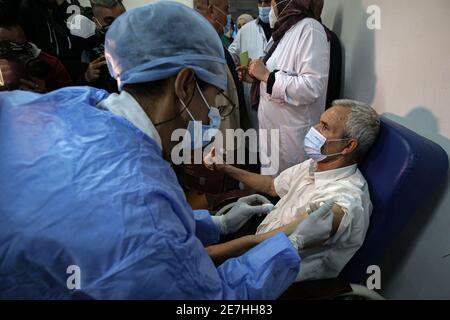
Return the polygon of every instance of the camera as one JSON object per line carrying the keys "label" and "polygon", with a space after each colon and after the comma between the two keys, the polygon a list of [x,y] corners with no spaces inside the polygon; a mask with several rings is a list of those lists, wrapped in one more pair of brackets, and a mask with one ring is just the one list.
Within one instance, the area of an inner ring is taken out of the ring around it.
{"label": "camera", "polygon": [[[101,88],[104,89],[109,92],[117,92],[118,90],[117,86],[117,82],[110,74],[107,65],[103,65],[100,70],[100,74],[99,83],[101,83]],[[102,43],[90,50],[91,51],[91,55],[92,61],[93,61],[102,56],[104,56],[105,52],[105,48],[103,43]]]}
{"label": "camera", "polygon": [[15,42],[9,41],[0,41],[0,59],[4,59],[15,66],[16,76],[17,80],[21,78],[28,79],[37,78],[42,79],[46,79],[48,75],[50,70],[50,66],[45,62],[40,60],[35,56],[33,52],[33,48],[31,44],[27,43],[20,44]]}

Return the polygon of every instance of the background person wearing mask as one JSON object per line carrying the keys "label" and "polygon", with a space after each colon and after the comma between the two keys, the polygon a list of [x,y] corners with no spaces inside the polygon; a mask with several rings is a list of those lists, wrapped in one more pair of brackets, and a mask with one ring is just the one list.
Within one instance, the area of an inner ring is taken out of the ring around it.
{"label": "background person wearing mask", "polygon": [[[213,103],[217,94],[226,87],[226,64],[220,39],[205,19],[188,7],[174,2],[161,1],[126,12],[114,22],[106,37],[106,57],[109,69],[118,82],[120,93],[108,95],[105,91],[87,87],[68,88],[44,95],[16,92],[0,93],[0,127],[8,134],[1,135],[0,184],[0,298],[47,299],[91,298],[98,299],[275,299],[293,282],[298,272],[300,260],[291,242],[283,233],[272,236],[241,257],[228,260],[216,268],[204,247],[217,241],[220,232],[232,232],[253,215],[268,212],[263,206],[251,206],[255,198],[245,199],[223,219],[212,219],[208,211],[193,212],[189,206],[170,164],[173,149],[180,143],[171,137],[179,128],[190,146],[193,142],[206,143],[201,136],[189,134],[195,121],[201,121],[206,128],[217,129],[221,119]],[[81,272],[81,282],[73,289],[68,285],[68,266],[77,266]],[[169,30],[166,21],[173,21]]]}
{"label": "background person wearing mask", "polygon": [[[243,84],[239,79],[233,59],[228,51],[224,46],[224,53],[228,68],[227,73],[227,87],[225,91],[225,95],[219,96],[216,104],[226,111],[223,113],[229,115],[222,119],[221,131],[223,135],[223,148],[228,154],[235,153],[235,160],[239,152],[244,153],[243,149],[248,147],[244,139],[230,145],[226,138],[226,129],[240,129],[247,130],[250,126],[250,122],[245,101]],[[226,30],[227,21],[232,18],[229,14],[229,4],[228,0],[194,0],[194,9],[203,15],[215,29],[219,35],[223,35]],[[237,186],[233,185],[229,189],[236,189]],[[227,145],[231,146],[227,150]],[[225,182],[226,187],[229,184]],[[234,184],[234,181],[229,182]]]}
{"label": "background person wearing mask", "polygon": [[111,92],[118,92],[117,83],[109,74],[106,64],[104,53],[104,45],[106,32],[115,19],[121,15],[126,11],[122,1],[116,0],[91,0],[92,13],[93,15],[92,19],[96,25],[96,35],[91,48],[82,52],[81,59],[82,64],[85,71],[79,83],[81,85],[88,85]]}
{"label": "background person wearing mask", "polygon": [[[236,65],[239,65],[241,53],[248,52],[249,58],[252,59],[258,59],[263,58],[266,52],[265,50],[272,35],[272,31],[269,22],[269,13],[271,8],[271,4],[270,0],[263,1],[259,0],[258,3],[259,17],[255,20],[248,23],[239,31],[237,37],[228,49]],[[250,90],[251,92],[251,84],[247,83],[244,83],[244,89],[247,109],[250,119],[252,128],[257,129],[259,128],[258,121],[258,112],[251,107]]]}
{"label": "background person wearing mask", "polygon": [[[303,141],[310,128],[319,121],[320,116],[325,109],[329,67],[330,48],[327,34],[323,26],[315,19],[314,8],[314,0],[273,0],[270,16],[270,23],[274,30],[271,41],[268,45],[270,49],[264,59],[251,61],[249,68],[249,74],[257,80],[252,89],[252,105],[258,107],[259,128],[268,130],[268,134],[260,134],[260,151],[262,166],[261,174],[265,175],[276,176],[281,172],[305,160]],[[279,141],[270,141],[270,130],[279,130]],[[279,163],[267,161],[274,154],[279,155]]]}

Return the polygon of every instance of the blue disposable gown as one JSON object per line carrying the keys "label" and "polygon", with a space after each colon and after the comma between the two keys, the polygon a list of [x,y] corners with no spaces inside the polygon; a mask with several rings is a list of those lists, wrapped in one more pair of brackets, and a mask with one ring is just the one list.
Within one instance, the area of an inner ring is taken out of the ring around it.
{"label": "blue disposable gown", "polygon": [[275,299],[295,280],[299,267],[299,257],[284,234],[275,236],[239,258],[229,260],[216,269],[203,247],[218,240],[218,232],[207,211],[192,212],[169,164],[163,159],[158,145],[126,120],[94,106],[107,97],[107,92],[85,87],[73,87],[42,95],[17,91],[0,95],[0,298],[43,299],[67,299],[82,298],[105,299]]}

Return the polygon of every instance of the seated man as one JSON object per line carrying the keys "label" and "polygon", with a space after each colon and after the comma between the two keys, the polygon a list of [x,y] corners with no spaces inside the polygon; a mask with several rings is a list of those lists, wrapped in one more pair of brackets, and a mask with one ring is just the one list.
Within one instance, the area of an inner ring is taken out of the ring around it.
{"label": "seated man", "polygon": [[[322,115],[320,123],[310,130],[305,139],[305,151],[310,159],[281,173],[276,179],[247,172],[226,164],[213,157],[213,166],[209,165],[209,168],[221,171],[240,181],[257,192],[281,198],[274,209],[258,227],[257,236],[294,224],[298,224],[304,230],[289,238],[297,246],[303,263],[297,281],[337,277],[341,271],[363,243],[369,224],[372,207],[367,183],[357,167],[358,161],[368,152],[379,134],[380,122],[377,114],[369,105],[349,100],[339,100],[334,102],[332,107]],[[323,203],[334,203],[332,219],[323,216],[311,227],[308,215]],[[306,237],[314,237],[314,233],[321,233],[325,231],[327,235],[325,239],[304,245]],[[292,230],[284,232],[290,234]]]}

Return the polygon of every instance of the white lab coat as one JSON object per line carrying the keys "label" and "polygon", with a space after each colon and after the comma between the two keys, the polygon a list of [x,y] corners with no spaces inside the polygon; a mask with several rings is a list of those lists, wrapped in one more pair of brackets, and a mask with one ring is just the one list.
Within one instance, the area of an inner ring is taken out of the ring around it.
{"label": "white lab coat", "polygon": [[[264,175],[276,176],[284,170],[305,161],[304,142],[305,136],[311,127],[319,122],[320,116],[325,109],[329,69],[330,47],[324,28],[319,22],[313,19],[306,18],[295,25],[286,33],[271,57],[267,62],[267,66],[270,71],[281,70],[275,74],[276,81],[273,87],[272,95],[267,94],[267,84],[261,81],[261,96],[258,115],[260,129],[279,129],[279,141],[271,141],[270,134],[260,133],[260,155],[263,166],[261,172]],[[269,48],[272,42],[272,38],[268,45]],[[270,165],[266,162],[270,158]]]}
{"label": "white lab coat", "polygon": [[[250,59],[259,59],[265,57],[265,50],[268,42],[263,29],[259,24],[257,19],[245,24],[239,31],[235,39],[228,49],[236,65],[240,65],[240,54],[244,52],[248,51]],[[248,114],[250,118],[252,128],[258,129],[258,115],[257,111],[251,108],[251,100],[250,98],[251,86],[252,85],[244,82],[243,85],[246,105]]]}

